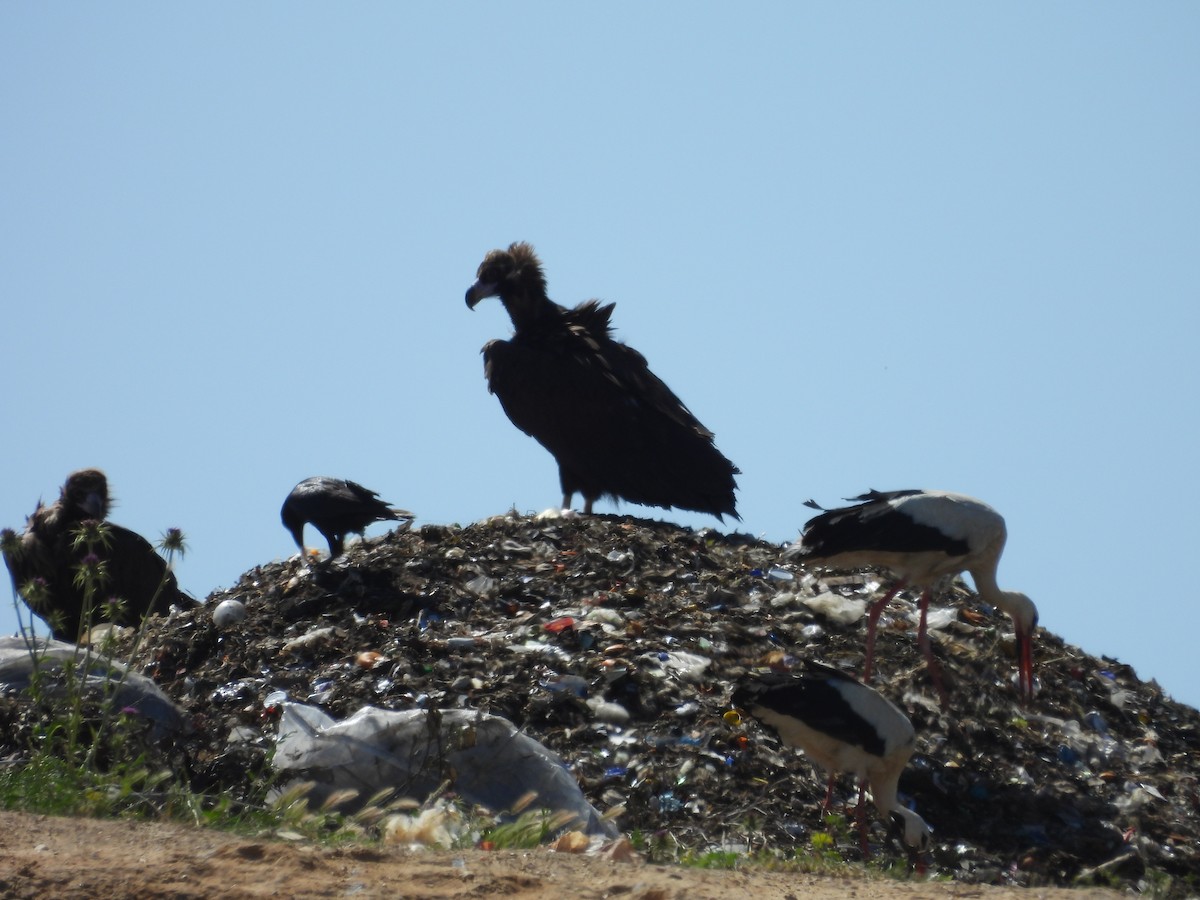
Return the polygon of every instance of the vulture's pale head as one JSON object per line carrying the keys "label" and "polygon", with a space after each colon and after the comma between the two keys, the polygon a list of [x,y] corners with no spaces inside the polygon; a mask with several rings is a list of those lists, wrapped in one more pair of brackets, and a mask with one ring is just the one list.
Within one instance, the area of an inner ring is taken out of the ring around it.
{"label": "vulture's pale head", "polygon": [[496,249],[489,252],[478,268],[476,282],[466,291],[466,305],[472,309],[484,298],[498,296],[516,323],[527,316],[534,315],[548,302],[545,279],[540,262],[532,246],[525,242],[515,242],[505,250]]}

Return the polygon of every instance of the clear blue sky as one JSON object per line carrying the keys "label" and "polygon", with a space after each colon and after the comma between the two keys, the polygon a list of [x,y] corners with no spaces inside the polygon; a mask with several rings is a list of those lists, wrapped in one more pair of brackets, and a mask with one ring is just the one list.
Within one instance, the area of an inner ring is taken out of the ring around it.
{"label": "clear blue sky", "polygon": [[[999,582],[1035,598],[1045,626],[1088,651],[1116,656],[1187,703],[1200,704],[1194,671],[1198,350],[1200,254],[1200,6],[1193,3],[764,3],[246,4],[0,3],[0,362],[3,366],[0,525],[16,526],[77,467],[103,467],[120,503],[112,518],[151,537],[181,526],[192,548],[178,570],[183,586],[201,598],[254,566],[295,552],[277,512],[290,486],[313,473],[355,478],[430,523],[469,522],[510,509],[541,511],[560,496],[553,458],[509,423],[484,384],[479,347],[511,329],[498,302],[468,312],[462,298],[485,251],[524,238],[538,247],[555,300],[616,300],[615,324],[739,464],[742,529],[779,543],[796,537],[809,496],[827,504],[869,488],[935,487],[978,495],[1007,516],[1010,534]],[[718,525],[708,516],[671,513],[681,524]],[[4,601],[0,633],[16,623]]]}

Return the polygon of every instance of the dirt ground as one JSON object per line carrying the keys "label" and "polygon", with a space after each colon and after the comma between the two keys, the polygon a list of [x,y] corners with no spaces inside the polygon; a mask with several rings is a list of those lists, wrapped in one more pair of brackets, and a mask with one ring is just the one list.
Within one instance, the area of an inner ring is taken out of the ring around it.
{"label": "dirt ground", "polygon": [[834,877],[763,871],[715,871],[627,862],[547,851],[428,851],[387,847],[323,848],[272,839],[249,839],[178,825],[62,818],[0,812],[0,897],[112,900],[119,898],[171,898],[175,900],[258,898],[431,898],[506,897],[515,900],[555,900],[559,898],[628,898],[632,900],[727,900],[779,898],[919,900],[974,898],[981,900],[1081,900],[1094,897],[1115,900],[1117,893],[1102,890],[1018,889],[943,883],[898,882],[879,876]]}

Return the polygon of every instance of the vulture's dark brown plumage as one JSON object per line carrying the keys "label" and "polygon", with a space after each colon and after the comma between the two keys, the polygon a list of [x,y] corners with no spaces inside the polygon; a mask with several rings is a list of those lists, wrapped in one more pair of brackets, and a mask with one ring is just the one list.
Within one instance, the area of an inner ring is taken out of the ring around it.
{"label": "vulture's dark brown plumage", "polygon": [[376,521],[411,521],[414,517],[411,512],[394,508],[379,498],[378,494],[352,481],[320,476],[304,479],[291,490],[281,509],[281,520],[304,554],[303,531],[305,524],[312,524],[328,541],[331,559],[343,554],[345,536],[356,533],[362,535],[366,527]]}
{"label": "vulture's dark brown plumage", "polygon": [[[57,640],[78,641],[90,627],[109,620],[107,607],[111,598],[119,599],[111,620],[117,624],[136,626],[147,613],[167,614],[173,604],[187,609],[198,602],[180,590],[174,575],[149,542],[135,532],[105,520],[109,510],[108,486],[104,472],[89,468],[70,474],[57,501],[48,506],[40,505],[29,518],[24,533],[7,541],[4,554],[14,585],[33,612],[46,621]],[[92,553],[101,575],[88,597],[88,589],[79,583],[79,570]],[[103,527],[89,531],[89,522]],[[94,537],[90,543],[85,539],[89,533]]]}
{"label": "vulture's dark brown plumage", "polygon": [[511,340],[492,340],[483,349],[486,380],[512,422],[550,451],[558,462],[564,509],[577,491],[583,496],[587,514],[597,498],[607,497],[650,506],[685,509],[737,518],[735,496],[737,468],[716,449],[712,435],[665,384],[651,372],[642,354],[611,337],[610,318],[615,305],[589,300],[569,310],[549,300],[541,264],[530,244],[519,242],[487,254],[465,299],[471,309],[485,297],[498,296],[511,317],[515,332]]}

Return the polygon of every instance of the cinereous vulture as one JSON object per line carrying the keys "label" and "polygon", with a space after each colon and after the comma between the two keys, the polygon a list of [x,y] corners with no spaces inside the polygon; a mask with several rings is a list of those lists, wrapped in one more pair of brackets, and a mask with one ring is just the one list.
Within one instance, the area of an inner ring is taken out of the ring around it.
{"label": "cinereous vulture", "polygon": [[[191,608],[198,602],[180,589],[166,562],[145,538],[133,531],[107,521],[111,501],[105,473],[95,468],[70,473],[57,501],[47,506],[39,503],[20,536],[12,535],[5,543],[5,557],[15,588],[34,612],[48,623],[56,639],[78,642],[88,628],[110,620],[107,607],[111,599],[116,599],[111,620],[118,625],[137,626],[144,616],[152,613],[166,615],[172,606]],[[83,564],[92,563],[96,578],[89,589],[78,577]],[[99,526],[89,533],[88,522]]]}
{"label": "cinereous vulture", "polygon": [[650,369],[641,353],[613,338],[610,320],[615,304],[590,300],[568,310],[549,299],[542,267],[531,244],[520,242],[489,252],[479,267],[476,282],[466,291],[466,304],[473,309],[483,298],[498,296],[510,316],[515,332],[510,340],[492,340],[483,347],[486,381],[512,422],[546,448],[557,459],[564,508],[568,508],[575,492],[583,496],[585,513],[591,513],[594,502],[603,496],[649,506],[684,509],[737,518],[734,476],[740,472],[715,446],[713,435]]}

